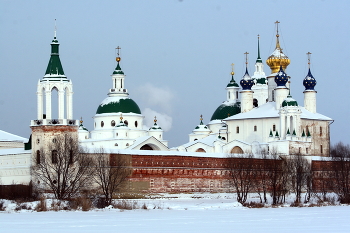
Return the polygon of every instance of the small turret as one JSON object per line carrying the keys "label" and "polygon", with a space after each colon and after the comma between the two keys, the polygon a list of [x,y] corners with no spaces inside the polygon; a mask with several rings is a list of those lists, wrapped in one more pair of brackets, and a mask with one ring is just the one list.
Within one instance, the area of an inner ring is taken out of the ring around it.
{"label": "small turret", "polygon": [[311,73],[310,64],[310,57],[311,53],[309,52],[307,53],[308,59],[308,64],[309,68],[307,76],[305,77],[303,81],[303,85],[305,86],[304,97],[304,107],[309,111],[313,113],[316,113],[316,93],[317,93],[314,89],[317,83],[316,80]]}
{"label": "small turret", "polygon": [[240,82],[241,88],[242,86],[241,97],[241,112],[247,112],[253,109],[253,92],[251,89],[254,84],[254,82],[252,78],[250,76],[248,72],[248,52],[245,53],[246,57],[246,71]]}

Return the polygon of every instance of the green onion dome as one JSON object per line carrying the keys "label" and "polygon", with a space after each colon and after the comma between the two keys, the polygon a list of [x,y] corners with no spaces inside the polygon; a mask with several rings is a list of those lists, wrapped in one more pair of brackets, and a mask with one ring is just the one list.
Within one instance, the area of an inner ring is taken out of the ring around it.
{"label": "green onion dome", "polygon": [[298,104],[296,100],[291,97],[293,96],[289,95],[288,95],[286,99],[282,102],[282,107],[289,106],[298,106]]}
{"label": "green onion dome", "polygon": [[224,103],[219,106],[213,114],[211,118],[211,120],[221,120],[226,118],[237,114],[241,112],[240,103],[238,102],[231,102],[225,101]]}
{"label": "green onion dome", "polygon": [[95,114],[114,113],[130,113],[141,114],[140,108],[139,107],[136,103],[136,102],[129,98],[114,96],[110,96],[112,97],[108,97],[104,100],[102,102],[99,106]]}

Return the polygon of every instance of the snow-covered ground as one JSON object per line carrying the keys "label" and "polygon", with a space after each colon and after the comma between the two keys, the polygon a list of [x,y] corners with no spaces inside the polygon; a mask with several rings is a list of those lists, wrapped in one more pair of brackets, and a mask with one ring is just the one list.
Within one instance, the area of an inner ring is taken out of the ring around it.
{"label": "snow-covered ground", "polygon": [[135,200],[140,208],[144,203],[148,209],[121,210],[110,208],[85,212],[81,211],[62,211],[34,212],[26,210],[14,211],[12,204],[7,203],[8,208],[0,213],[0,232],[47,232],[51,233],[58,232],[139,232],[214,232],[260,232],[277,233],[324,232],[330,233],[339,232],[350,232],[350,223],[349,219],[350,206],[302,207],[256,208],[246,208],[237,203],[232,195],[222,194],[188,194],[186,195],[168,195],[160,199],[145,199]]}

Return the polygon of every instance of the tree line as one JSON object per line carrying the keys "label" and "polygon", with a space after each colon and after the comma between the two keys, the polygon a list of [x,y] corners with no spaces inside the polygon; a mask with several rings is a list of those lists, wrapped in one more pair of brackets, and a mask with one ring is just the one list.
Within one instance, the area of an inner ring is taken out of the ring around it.
{"label": "tree line", "polygon": [[[350,203],[350,146],[340,142],[331,147],[330,156],[322,159],[318,165],[313,167],[311,162],[303,154],[296,154],[288,156],[281,156],[275,151],[266,152],[262,151],[260,159],[255,159],[252,154],[244,154],[237,156],[229,155],[226,166],[229,172],[229,182],[237,194],[237,201],[243,204],[247,203],[248,193],[258,193],[261,203],[268,203],[268,194],[272,199],[272,205],[285,203],[287,194],[295,193],[295,204],[305,203],[309,202],[311,197],[315,197],[322,202],[327,201],[327,194],[334,193],[338,196],[340,203]],[[303,200],[301,194],[305,194]]]}

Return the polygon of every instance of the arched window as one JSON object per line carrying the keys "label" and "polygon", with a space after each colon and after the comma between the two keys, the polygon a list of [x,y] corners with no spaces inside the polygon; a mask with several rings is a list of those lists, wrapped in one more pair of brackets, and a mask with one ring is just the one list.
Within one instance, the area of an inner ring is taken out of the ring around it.
{"label": "arched window", "polygon": [[277,125],[273,124],[273,131],[276,131],[276,126]]}
{"label": "arched window", "polygon": [[239,131],[239,126],[237,126],[236,128],[236,132],[238,135]]}
{"label": "arched window", "polygon": [[321,137],[323,132],[322,131],[322,127],[320,125],[320,135]]}
{"label": "arched window", "polygon": [[236,146],[233,148],[232,149],[230,153],[233,154],[243,154],[243,151],[241,147],[237,146]]}
{"label": "arched window", "polygon": [[129,146],[129,143],[127,143],[126,146]]}
{"label": "arched window", "polygon": [[115,143],[115,146],[118,146],[118,143]]}
{"label": "arched window", "polygon": [[138,122],[136,120],[135,122],[135,128],[139,127],[138,126]]}
{"label": "arched window", "polygon": [[258,107],[258,101],[255,97],[253,100],[253,105],[254,107]]}
{"label": "arched window", "polygon": [[306,154],[308,154],[308,148],[306,148]]}
{"label": "arched window", "polygon": [[125,119],[124,124],[128,126],[128,121],[126,120]]}
{"label": "arched window", "polygon": [[275,101],[275,93],[276,92],[272,91],[272,101]]}
{"label": "arched window", "polygon": [[102,120],[101,122],[101,127],[105,126],[104,125],[104,122]]}
{"label": "arched window", "polygon": [[55,164],[58,162],[58,154],[57,150],[53,150],[51,155],[52,159],[52,163]]}
{"label": "arched window", "polygon": [[199,148],[195,151],[197,152],[201,152],[206,153],[206,152],[203,148]]}
{"label": "arched window", "polygon": [[238,99],[238,91],[236,91],[236,99]]}
{"label": "arched window", "polygon": [[194,141],[198,140],[199,139],[195,138]]}
{"label": "arched window", "polygon": [[254,130],[256,133],[257,129],[257,126],[254,126]]}
{"label": "arched window", "polygon": [[115,121],[113,119],[111,122],[111,126],[114,127],[115,125]]}
{"label": "arched window", "polygon": [[299,147],[299,152],[297,153],[301,154],[301,147]]}
{"label": "arched window", "polygon": [[40,152],[38,149],[36,152],[36,163],[39,164],[40,164]]}
{"label": "arched window", "polygon": [[323,154],[323,147],[324,146],[320,145],[320,153]]}
{"label": "arched window", "polygon": [[309,128],[310,127],[306,126],[306,133],[308,136],[309,132]]}

